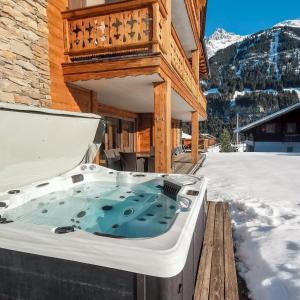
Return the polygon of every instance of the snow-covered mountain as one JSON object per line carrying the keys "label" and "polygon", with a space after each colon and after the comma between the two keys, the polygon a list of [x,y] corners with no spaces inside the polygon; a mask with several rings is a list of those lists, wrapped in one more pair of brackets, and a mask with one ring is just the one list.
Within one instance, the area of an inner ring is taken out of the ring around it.
{"label": "snow-covered mountain", "polygon": [[287,20],[279,23],[274,26],[275,27],[285,27],[285,26],[289,27],[293,27],[300,28],[300,19],[295,19],[297,20]]}
{"label": "snow-covered mountain", "polygon": [[218,28],[213,34],[206,39],[206,46],[207,50],[208,58],[210,58],[216,54],[216,52],[229,46],[244,39],[246,37],[238,35],[228,32],[221,28]]}
{"label": "snow-covered mountain", "polygon": [[245,124],[290,105],[300,100],[300,19],[280,22],[272,27],[244,37],[239,36],[219,30],[207,40],[207,47],[210,52],[210,80],[203,85],[208,103],[208,126],[206,130],[218,136],[223,126],[234,126],[235,113],[239,113],[241,122]]}

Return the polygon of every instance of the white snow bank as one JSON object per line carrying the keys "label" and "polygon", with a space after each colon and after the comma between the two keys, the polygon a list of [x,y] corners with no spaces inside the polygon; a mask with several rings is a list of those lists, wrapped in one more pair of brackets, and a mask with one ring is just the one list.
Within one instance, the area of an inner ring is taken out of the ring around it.
{"label": "white snow bank", "polygon": [[251,299],[264,300],[292,300],[300,299],[300,155],[283,153],[278,154],[272,153],[208,153],[204,166],[197,174],[205,175],[209,178],[208,195],[210,200],[222,200],[231,202],[235,242],[239,261],[238,268],[241,275],[246,281],[251,294]]}

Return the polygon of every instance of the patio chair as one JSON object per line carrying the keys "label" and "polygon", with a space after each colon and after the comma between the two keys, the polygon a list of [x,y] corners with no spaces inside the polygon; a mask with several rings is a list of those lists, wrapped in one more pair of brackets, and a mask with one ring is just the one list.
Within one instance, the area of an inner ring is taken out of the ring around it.
{"label": "patio chair", "polygon": [[113,149],[108,149],[110,150],[104,150],[104,151],[106,158],[106,159],[115,158],[115,153]]}
{"label": "patio chair", "polygon": [[155,171],[155,156],[151,156],[148,158],[148,162],[147,166],[148,172],[154,173]]}
{"label": "patio chair", "polygon": [[150,149],[150,155],[151,157],[155,155],[155,150],[154,146],[151,146]]}
{"label": "patio chair", "polygon": [[124,150],[122,151],[127,153],[132,152],[131,147],[125,147],[122,149]]}
{"label": "patio chair", "polygon": [[138,160],[135,152],[120,152],[120,157],[122,169],[123,171],[140,172],[144,172],[144,169],[145,159],[141,158],[139,159]]}
{"label": "patio chair", "polygon": [[120,153],[121,149],[119,148],[113,149],[114,151],[115,157],[120,157]]}
{"label": "patio chair", "polygon": [[106,167],[112,169],[119,171],[121,171],[121,166],[120,157],[116,157],[114,149],[110,149],[108,150],[104,150],[104,151],[106,158]]}
{"label": "patio chair", "polygon": [[107,168],[114,169],[112,170],[120,171],[122,170],[121,166],[121,162],[120,158],[116,158],[116,157],[114,158],[110,158],[106,159],[106,164]]}

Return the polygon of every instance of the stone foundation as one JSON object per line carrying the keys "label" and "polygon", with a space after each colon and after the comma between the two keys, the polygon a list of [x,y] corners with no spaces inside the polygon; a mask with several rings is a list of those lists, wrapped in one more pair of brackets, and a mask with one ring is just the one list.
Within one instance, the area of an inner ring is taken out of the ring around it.
{"label": "stone foundation", "polygon": [[47,10],[47,0],[0,0],[0,101],[38,106],[51,106],[50,87],[50,71],[48,57],[48,33]]}

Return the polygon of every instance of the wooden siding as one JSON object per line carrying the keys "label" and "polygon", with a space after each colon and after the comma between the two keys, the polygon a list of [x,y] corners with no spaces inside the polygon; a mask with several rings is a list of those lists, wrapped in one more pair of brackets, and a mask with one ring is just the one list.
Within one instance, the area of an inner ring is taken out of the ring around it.
{"label": "wooden siding", "polygon": [[139,114],[139,116],[137,124],[137,151],[140,152],[149,152],[150,148],[153,144],[154,143],[153,138],[154,125],[153,120],[153,114],[148,114],[144,113],[146,114]]}
{"label": "wooden siding", "polygon": [[52,108],[71,111],[87,111],[87,106],[91,105],[84,102],[91,102],[91,94],[85,92],[81,89],[74,86],[70,87],[65,82],[62,67],[62,63],[65,62],[64,54],[63,31],[63,21],[60,13],[65,10],[67,5],[67,0],[48,0],[48,5],[47,9],[49,32],[49,53],[50,75],[51,84],[50,89],[52,100]]}
{"label": "wooden siding", "polygon": [[[245,131],[245,135],[249,138],[259,142],[300,142],[300,109],[298,109],[285,114],[265,123],[257,126]],[[275,132],[271,133],[267,132],[266,127],[270,124],[274,124]],[[288,132],[287,127],[289,123],[295,124],[295,132]]]}

